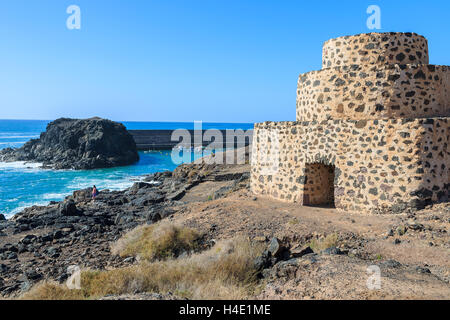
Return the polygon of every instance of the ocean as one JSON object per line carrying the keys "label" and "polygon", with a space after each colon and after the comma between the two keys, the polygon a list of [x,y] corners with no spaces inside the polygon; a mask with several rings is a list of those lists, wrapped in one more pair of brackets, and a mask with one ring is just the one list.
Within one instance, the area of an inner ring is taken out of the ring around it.
{"label": "ocean", "polygon": [[[0,212],[8,218],[27,207],[35,205],[46,205],[51,201],[60,201],[76,190],[96,185],[99,189],[120,190],[130,187],[135,181],[139,181],[141,176],[159,171],[174,170],[177,165],[172,162],[170,150],[140,152],[140,161],[134,165],[130,166],[104,169],[81,171],[67,170],[56,170],[40,169],[38,164],[25,164],[20,162],[8,163],[0,163]],[[18,148],[30,139],[39,138],[40,133],[45,131],[46,125],[51,121],[31,120],[0,120],[0,149],[11,147]],[[122,122],[129,130],[186,129],[194,129],[194,123],[164,122]],[[240,129],[247,130],[253,128],[253,124],[202,123],[203,129]],[[192,159],[201,157],[202,153],[195,153]]]}

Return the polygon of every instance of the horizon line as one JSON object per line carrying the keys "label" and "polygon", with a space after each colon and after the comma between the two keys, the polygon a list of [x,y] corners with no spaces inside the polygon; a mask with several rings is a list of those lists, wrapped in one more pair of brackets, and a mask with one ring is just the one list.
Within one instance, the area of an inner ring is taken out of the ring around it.
{"label": "horizon line", "polygon": [[[228,122],[206,121],[201,120],[181,121],[158,121],[136,120],[114,120],[106,118],[102,118],[102,119],[109,120],[116,122],[137,122],[135,123],[143,122],[164,123],[194,123],[198,121],[200,121],[204,123],[221,124],[253,124],[256,122]],[[58,119],[65,118],[65,117],[60,117],[52,120],[48,119],[6,119],[0,118],[0,121],[54,121]],[[69,119],[76,119],[80,120],[87,119],[91,119],[89,118],[73,118],[67,117]]]}

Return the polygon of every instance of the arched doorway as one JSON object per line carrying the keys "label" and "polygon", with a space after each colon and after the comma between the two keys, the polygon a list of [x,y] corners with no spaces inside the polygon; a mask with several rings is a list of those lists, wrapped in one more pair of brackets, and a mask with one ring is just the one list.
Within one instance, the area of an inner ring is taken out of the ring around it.
{"label": "arched doorway", "polygon": [[335,166],[331,165],[327,165],[320,163],[306,163],[305,168],[305,180],[303,194],[303,205],[307,206],[312,205],[329,206],[334,207],[334,190],[335,170]]}

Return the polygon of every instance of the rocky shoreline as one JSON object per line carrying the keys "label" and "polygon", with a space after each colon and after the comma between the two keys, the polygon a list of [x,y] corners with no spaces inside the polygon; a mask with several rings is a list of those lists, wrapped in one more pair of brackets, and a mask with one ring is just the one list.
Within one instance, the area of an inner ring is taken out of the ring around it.
{"label": "rocky shoreline", "polygon": [[95,200],[91,200],[91,189],[87,189],[76,191],[61,202],[52,202],[47,206],[33,206],[18,213],[10,220],[0,219],[0,296],[14,296],[30,289],[34,283],[44,280],[54,280],[61,283],[68,279],[68,267],[72,265],[100,270],[107,268],[120,267],[132,264],[134,259],[124,259],[110,254],[110,245],[125,232],[145,223],[151,224],[169,217],[175,213],[174,207],[180,204],[180,200],[188,190],[206,180],[233,182],[231,187],[221,189],[214,197],[219,197],[232,188],[233,184],[248,183],[249,174],[241,170],[231,173],[220,174],[221,165],[182,165],[173,172],[161,172],[146,176],[142,181],[123,191],[113,191],[103,190]]}

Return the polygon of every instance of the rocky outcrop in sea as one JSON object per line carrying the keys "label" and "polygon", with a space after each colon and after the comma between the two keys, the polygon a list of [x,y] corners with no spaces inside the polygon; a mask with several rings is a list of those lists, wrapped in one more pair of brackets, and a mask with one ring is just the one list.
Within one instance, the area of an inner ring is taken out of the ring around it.
{"label": "rocky outcrop in sea", "polygon": [[66,169],[85,170],[130,165],[138,161],[139,157],[134,139],[122,124],[101,118],[81,119],[75,119],[61,118],[48,124],[46,131],[42,133],[39,139],[30,140],[23,147],[16,149],[9,148],[0,151],[0,161],[4,162],[23,161],[28,162],[41,163],[46,167],[57,169]]}

